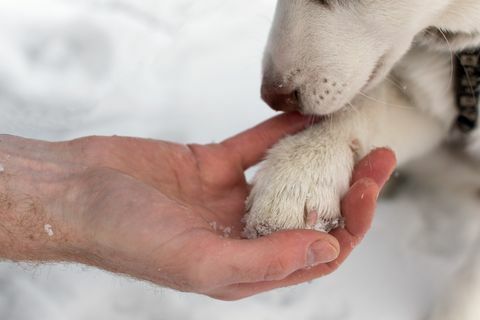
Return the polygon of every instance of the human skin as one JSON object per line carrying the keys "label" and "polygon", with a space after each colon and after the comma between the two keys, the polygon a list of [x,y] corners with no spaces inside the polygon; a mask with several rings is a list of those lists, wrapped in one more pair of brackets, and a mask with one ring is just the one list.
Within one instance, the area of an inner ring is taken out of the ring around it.
{"label": "human skin", "polygon": [[395,168],[395,157],[391,151],[384,149],[376,150],[360,163],[355,171],[351,188],[341,204],[346,226],[329,234],[308,230],[283,231],[255,240],[241,239],[244,202],[250,187],[243,173],[262,159],[266,151],[282,137],[305,128],[310,120],[297,114],[287,114],[273,118],[256,127],[220,143],[205,145],[183,145],[163,141],[118,137],[90,137],[64,142],[47,142],[0,135],[0,257],[10,261],[65,262],[82,263],[186,292],[194,292],[225,300],[237,300],[265,291],[309,281],[328,274],[337,269],[363,237],[370,227],[379,191]]}

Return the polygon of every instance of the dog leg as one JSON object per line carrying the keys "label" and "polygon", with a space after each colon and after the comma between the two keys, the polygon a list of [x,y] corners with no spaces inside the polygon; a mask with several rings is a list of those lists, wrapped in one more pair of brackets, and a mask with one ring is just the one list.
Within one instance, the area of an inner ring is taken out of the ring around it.
{"label": "dog leg", "polygon": [[373,92],[371,97],[362,96],[355,100],[352,108],[342,111],[298,134],[281,140],[270,152],[255,177],[252,191],[247,201],[247,209],[245,235],[251,238],[286,229],[314,229],[327,232],[341,225],[340,200],[348,190],[353,169],[355,162],[376,147],[390,147],[396,151],[401,162],[426,152],[437,145],[445,135],[446,127],[442,123],[412,107],[408,107],[408,100],[389,84],[384,84]]}

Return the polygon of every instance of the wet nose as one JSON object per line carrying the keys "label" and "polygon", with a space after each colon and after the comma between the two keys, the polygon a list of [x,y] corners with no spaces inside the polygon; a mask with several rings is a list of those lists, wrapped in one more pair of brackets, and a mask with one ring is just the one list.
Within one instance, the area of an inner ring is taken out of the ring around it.
{"label": "wet nose", "polygon": [[264,82],[261,88],[261,95],[263,100],[273,109],[277,111],[291,112],[292,111],[298,111],[300,107],[299,100],[299,96],[298,91],[294,88],[287,85],[277,85]]}

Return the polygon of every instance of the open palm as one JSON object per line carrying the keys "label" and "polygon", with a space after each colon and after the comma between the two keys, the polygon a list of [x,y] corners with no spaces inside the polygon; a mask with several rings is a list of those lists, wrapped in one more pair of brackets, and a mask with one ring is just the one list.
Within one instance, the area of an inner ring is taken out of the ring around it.
{"label": "open palm", "polygon": [[84,251],[92,254],[85,254],[81,262],[91,264],[109,270],[126,274],[180,290],[197,292],[221,299],[238,299],[271,289],[295,284],[323,276],[335,270],[364,235],[370,224],[379,190],[393,169],[395,161],[391,151],[380,150],[369,156],[367,166],[361,164],[355,174],[353,187],[342,205],[347,224],[346,228],[334,231],[331,235],[307,230],[286,231],[255,240],[242,239],[242,218],[245,211],[244,202],[250,190],[244,174],[245,170],[261,161],[266,151],[282,137],[303,129],[308,120],[298,115],[291,114],[277,117],[219,144],[201,145],[181,145],[161,141],[115,137],[100,137],[86,138],[61,144],[62,151],[71,161],[87,168],[76,177],[83,187],[78,193],[81,204],[76,203],[78,224],[82,226],[78,234],[89,240],[84,242]]}

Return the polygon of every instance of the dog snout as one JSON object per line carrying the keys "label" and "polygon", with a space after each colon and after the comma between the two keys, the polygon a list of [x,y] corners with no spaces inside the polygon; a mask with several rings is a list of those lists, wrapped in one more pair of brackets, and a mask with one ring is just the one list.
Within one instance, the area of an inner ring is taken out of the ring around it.
{"label": "dog snout", "polygon": [[291,112],[292,111],[299,111],[300,107],[299,98],[299,94],[297,90],[293,87],[289,85],[281,84],[275,84],[264,81],[261,88],[261,95],[263,100],[273,109],[277,111]]}

